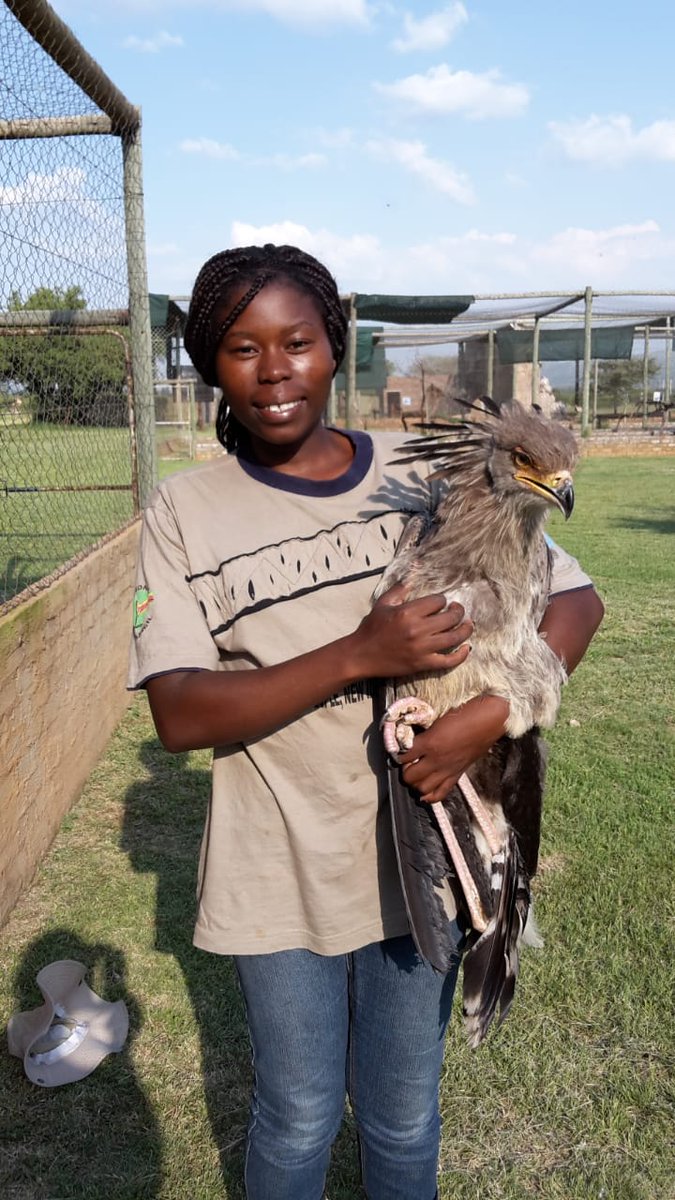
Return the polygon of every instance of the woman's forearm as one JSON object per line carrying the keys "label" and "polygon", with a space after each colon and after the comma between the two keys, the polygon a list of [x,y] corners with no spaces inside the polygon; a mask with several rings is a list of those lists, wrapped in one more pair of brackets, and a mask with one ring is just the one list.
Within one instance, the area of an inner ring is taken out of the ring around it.
{"label": "woman's forearm", "polygon": [[273,666],[240,671],[180,670],[152,677],[146,685],[152,713],[160,739],[168,750],[179,751],[229,745],[264,736],[298,717],[343,688],[366,678],[405,676],[419,672],[447,669],[460,664],[469,652],[466,642],[473,626],[463,620],[463,610],[457,604],[447,607],[443,594],[401,603],[395,588],[381,598],[353,632],[326,645]]}
{"label": "woman's forearm", "polygon": [[551,597],[539,629],[551,649],[564,664],[568,673],[572,672],[581,660],[603,618],[604,608],[599,596],[592,587],[559,593]]}
{"label": "woman's forearm", "polygon": [[260,737],[296,718],[340,689],[356,681],[349,667],[349,659],[340,640],[318,650],[269,668],[231,671],[175,671],[150,679],[146,686],[152,714],[160,738],[167,749],[174,752],[232,744]]}

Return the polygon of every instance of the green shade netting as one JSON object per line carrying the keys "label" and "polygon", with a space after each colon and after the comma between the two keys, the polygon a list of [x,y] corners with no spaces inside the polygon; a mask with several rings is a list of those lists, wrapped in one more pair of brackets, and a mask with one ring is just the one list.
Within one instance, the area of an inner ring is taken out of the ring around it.
{"label": "green shade netting", "polygon": [[149,293],[150,320],[151,328],[156,329],[165,328],[177,320],[181,329],[183,329],[188,315],[167,295]]}
{"label": "green shade netting", "polygon": [[[579,329],[540,330],[538,361],[580,361],[584,359],[584,329]],[[591,358],[603,360],[631,359],[635,330],[634,326],[616,326],[591,330]],[[499,356],[502,363],[509,364],[533,361],[534,335],[533,330],[519,330],[503,329],[497,331],[496,338]]]}
{"label": "green shade netting", "polygon": [[[357,389],[362,391],[371,390],[380,390],[386,386],[386,359],[384,347],[373,342],[373,334],[382,332],[382,326],[357,329],[356,382]],[[336,387],[338,391],[346,390],[346,372],[347,356],[336,376]]]}
{"label": "green shade netting", "polygon": [[356,294],[355,299],[357,317],[366,320],[379,320],[401,324],[446,324],[468,309],[474,301],[474,297],[469,295],[455,296],[413,296],[366,294]]}

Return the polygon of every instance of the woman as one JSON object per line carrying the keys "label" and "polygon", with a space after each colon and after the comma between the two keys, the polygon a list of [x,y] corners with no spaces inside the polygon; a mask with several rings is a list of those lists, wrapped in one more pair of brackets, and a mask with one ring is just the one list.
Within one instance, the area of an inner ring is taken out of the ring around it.
{"label": "woman", "polygon": [[[429,504],[429,488],[415,467],[391,463],[398,437],[334,430],[322,422],[331,382],[344,353],[346,324],[335,282],[320,262],[290,246],[223,251],[205,264],[196,281],[185,334],[185,346],[205,382],[223,389],[216,431],[230,455],[193,472],[175,475],[156,490],[144,516],[130,685],[146,687],[158,734],[169,751],[214,747],[213,794],[202,849],[195,945],[234,957],[245,1002],[253,1052],[254,1084],[246,1161],[248,1200],[319,1200],[348,1091],[359,1134],[363,1179],[369,1200],[432,1200],[435,1194],[439,1140],[438,1081],[457,968],[443,977],[418,958],[409,935],[385,798],[383,759],[373,715],[373,696],[380,678],[455,667],[470,653],[471,624],[439,594],[410,602],[395,588],[370,607],[370,597],[410,514]],[[437,801],[504,730],[507,703],[485,695],[448,714],[415,740],[416,761],[404,767],[404,778],[429,802]],[[589,642],[603,611],[588,578],[561,552],[552,597],[543,623],[549,643],[572,670]]]}

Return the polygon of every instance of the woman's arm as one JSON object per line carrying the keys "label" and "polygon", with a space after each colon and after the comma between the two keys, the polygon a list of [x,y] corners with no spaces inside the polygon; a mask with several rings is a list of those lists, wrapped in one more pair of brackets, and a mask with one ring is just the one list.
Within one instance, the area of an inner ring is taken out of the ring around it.
{"label": "woman's arm", "polygon": [[325,646],[272,667],[234,671],[175,671],[149,679],[146,686],[153,718],[162,744],[172,752],[227,745],[260,737],[293,720],[344,687],[367,678],[403,676],[429,670],[449,669],[462,663],[469,652],[465,643],[473,628],[458,604],[445,608],[446,600],[442,594],[403,602],[404,589],[399,585],[381,597],[354,632]]}
{"label": "woman's arm", "polygon": [[[434,803],[445,798],[460,776],[471,764],[484,754],[503,733],[508,715],[508,702],[500,697],[485,695],[476,698],[438,718],[430,729],[416,736],[412,749],[400,757],[405,782],[419,792],[423,800]],[[552,650],[562,660],[569,674],[579,664],[605,613],[602,603],[593,587],[555,594],[550,600],[539,628]]]}
{"label": "woman's arm", "polygon": [[582,589],[560,593],[551,597],[540,625],[539,630],[551,649],[563,663],[567,672],[571,674],[583,657],[604,616],[604,605],[594,588],[588,587]]}

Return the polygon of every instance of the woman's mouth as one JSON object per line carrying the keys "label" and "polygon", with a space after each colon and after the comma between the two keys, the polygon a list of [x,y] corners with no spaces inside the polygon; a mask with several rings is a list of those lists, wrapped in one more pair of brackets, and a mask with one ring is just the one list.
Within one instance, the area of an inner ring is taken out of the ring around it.
{"label": "woman's mouth", "polygon": [[285,413],[290,411],[300,404],[300,400],[295,400],[282,403],[263,406],[263,411],[267,411],[275,413]]}
{"label": "woman's mouth", "polygon": [[259,413],[264,416],[283,417],[287,417],[291,415],[300,408],[303,402],[301,398],[293,400],[276,402],[257,406]]}

